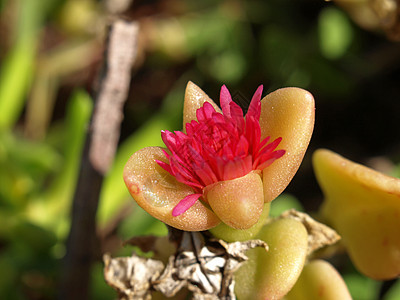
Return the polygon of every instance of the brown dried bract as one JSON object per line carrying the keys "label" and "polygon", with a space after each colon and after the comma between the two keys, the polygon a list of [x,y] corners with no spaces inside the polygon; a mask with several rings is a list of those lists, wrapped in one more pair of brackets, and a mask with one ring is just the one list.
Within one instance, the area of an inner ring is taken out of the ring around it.
{"label": "brown dried bract", "polygon": [[159,261],[140,257],[133,255],[130,257],[125,257],[111,258],[107,253],[103,258],[105,264],[104,275],[106,282],[118,292],[119,299],[128,300],[151,300],[151,288],[154,281],[159,278],[164,268],[164,264]]}
{"label": "brown dried bract", "polygon": [[151,299],[151,291],[159,291],[167,297],[174,297],[182,288],[186,288],[193,293],[193,300],[220,299],[231,300],[236,299],[234,292],[234,273],[247,258],[245,252],[250,249],[257,247],[263,247],[268,250],[267,244],[260,240],[252,240],[244,242],[227,243],[221,240],[213,240],[199,232],[183,232],[177,252],[174,256],[171,256],[165,268],[162,262],[152,259],[141,258],[134,254],[130,257],[112,259],[109,255],[104,255],[105,269],[105,278],[108,284],[118,291],[119,299],[135,299],[146,300]]}
{"label": "brown dried bract", "polygon": [[321,223],[316,221],[307,214],[305,213],[299,212],[293,209],[284,212],[277,218],[292,218],[301,222],[305,227],[308,233],[308,255],[315,251],[323,247],[328,246],[334,244],[341,239],[340,235],[336,233],[336,231],[329,227]]}

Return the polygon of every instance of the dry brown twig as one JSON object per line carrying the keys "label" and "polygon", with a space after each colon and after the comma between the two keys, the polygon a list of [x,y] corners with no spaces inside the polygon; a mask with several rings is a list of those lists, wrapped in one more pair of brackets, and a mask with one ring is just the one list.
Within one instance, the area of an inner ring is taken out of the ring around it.
{"label": "dry brown twig", "polygon": [[308,255],[323,247],[327,246],[332,245],[339,241],[341,237],[337,233],[336,231],[329,227],[315,220],[305,213],[299,212],[293,209],[291,209],[282,213],[278,218],[291,218],[301,222],[305,227],[308,233]]}
{"label": "dry brown twig", "polygon": [[109,38],[104,67],[105,70],[100,81],[100,87],[96,103],[95,111],[93,116],[92,125],[93,130],[89,154],[90,160],[95,169],[104,175],[108,170],[114,158],[118,142],[120,125],[123,118],[123,106],[128,94],[131,75],[131,70],[137,51],[137,39],[139,27],[136,22],[126,22],[118,19],[112,26]]}
{"label": "dry brown twig", "polygon": [[136,53],[138,30],[138,24],[134,22],[128,22],[117,20],[110,27],[102,71],[98,85],[99,89],[96,98],[95,108],[90,129],[87,134],[81,164],[78,182],[73,202],[71,227],[67,243],[67,251],[63,264],[61,284],[59,291],[59,299],[88,299],[91,265],[97,248],[96,231],[96,214],[103,177],[108,170],[113,160],[119,137],[119,130],[123,115],[122,108],[128,92],[131,75],[131,69]]}

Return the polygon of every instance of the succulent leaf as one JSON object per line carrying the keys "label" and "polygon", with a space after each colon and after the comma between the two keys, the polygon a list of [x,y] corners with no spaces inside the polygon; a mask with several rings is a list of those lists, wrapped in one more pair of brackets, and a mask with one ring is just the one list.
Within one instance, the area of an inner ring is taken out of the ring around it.
{"label": "succulent leaf", "polygon": [[381,280],[394,278],[400,276],[400,180],[380,173],[371,169],[346,159],[332,151],[321,149],[314,152],[313,161],[314,167],[318,181],[324,193],[325,198],[321,211],[323,215],[332,225],[342,237],[343,242],[347,248],[350,256],[356,267],[364,274],[372,278]]}

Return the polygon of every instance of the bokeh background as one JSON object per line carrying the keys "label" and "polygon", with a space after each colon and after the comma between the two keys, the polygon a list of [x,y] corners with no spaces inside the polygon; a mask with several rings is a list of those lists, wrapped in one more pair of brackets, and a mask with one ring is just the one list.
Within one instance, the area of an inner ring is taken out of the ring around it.
{"label": "bokeh background", "polygon": [[[107,24],[118,17],[140,23],[138,54],[133,68],[129,97],[126,102],[118,149],[113,166],[103,182],[97,217],[98,247],[93,255],[94,261],[90,287],[92,299],[114,299],[116,294],[103,281],[101,255],[106,252],[116,255],[129,255],[133,248],[121,246],[121,241],[133,236],[149,234],[164,235],[168,232],[163,224],[150,217],[133,202],[122,181],[122,169],[131,153],[146,146],[161,145],[160,129],[180,130],[182,120],[182,103],[186,84],[190,79],[217,101],[221,85],[226,84],[237,101],[242,104],[250,98],[260,83],[264,85],[264,94],[281,87],[296,86],[310,90],[316,99],[316,121],[314,134],[305,159],[298,173],[283,195],[276,202],[275,213],[287,206],[294,206],[315,213],[323,198],[314,177],[311,164],[311,153],[318,148],[329,148],[349,158],[394,176],[400,175],[400,46],[398,39],[398,1],[359,1],[355,11],[346,1],[329,2],[310,0],[285,1],[279,0],[103,0],[0,0],[0,299],[53,299],[57,297],[59,280],[62,276],[61,262],[66,252],[66,239],[70,228],[72,200],[77,181],[83,144],[92,110],[96,81],[103,56]],[[400,284],[394,281],[387,283],[377,282],[360,275],[343,257],[337,264],[355,300],[400,299]]]}

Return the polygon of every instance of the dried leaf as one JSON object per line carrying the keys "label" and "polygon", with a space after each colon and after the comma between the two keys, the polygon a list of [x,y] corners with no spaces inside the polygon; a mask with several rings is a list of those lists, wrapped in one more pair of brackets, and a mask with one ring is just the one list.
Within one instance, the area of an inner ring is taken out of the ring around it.
{"label": "dried leaf", "polygon": [[164,268],[164,264],[160,261],[139,257],[134,254],[130,257],[124,257],[112,258],[106,253],[103,258],[105,264],[104,275],[106,282],[118,292],[119,299],[140,300],[147,300],[151,299],[151,291],[150,289],[153,283],[161,274]]}
{"label": "dried leaf", "polygon": [[244,252],[252,248],[260,246],[268,248],[264,241],[254,241],[227,243],[221,240],[211,240],[206,243],[203,234],[196,232],[184,232],[182,238],[180,246],[174,262],[174,267],[167,267],[168,271],[168,276],[163,275],[164,279],[155,288],[167,295],[169,291],[165,289],[165,283],[169,283],[171,277],[185,282],[188,289],[193,292],[193,299],[236,299],[233,290],[234,285],[233,274],[240,267],[240,263],[247,259]]}
{"label": "dried leaf", "polygon": [[337,234],[335,230],[323,224],[312,219],[309,215],[305,213],[299,212],[293,209],[284,212],[277,218],[292,218],[301,222],[305,227],[308,233],[308,255],[315,251],[325,246],[331,245],[335,243],[341,239],[340,235]]}
{"label": "dried leaf", "polygon": [[234,292],[234,273],[247,258],[244,253],[248,250],[257,247],[264,247],[267,251],[268,247],[262,240],[254,240],[243,242],[227,243],[221,240],[212,240],[200,232],[182,232],[177,253],[169,258],[169,262],[165,268],[162,263],[152,259],[146,259],[138,257],[134,254],[132,257],[111,259],[108,255],[104,257],[106,266],[105,275],[107,283],[119,292],[120,299],[151,299],[151,291],[156,290],[162,293],[167,297],[174,297],[182,288],[186,288],[192,292],[194,300],[232,300],[236,299]]}

